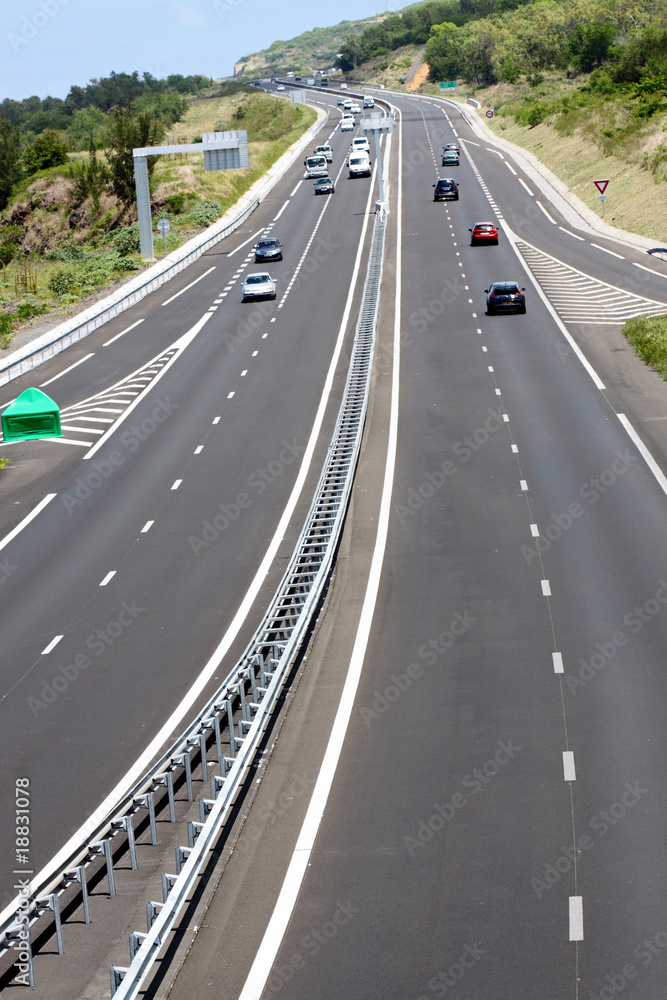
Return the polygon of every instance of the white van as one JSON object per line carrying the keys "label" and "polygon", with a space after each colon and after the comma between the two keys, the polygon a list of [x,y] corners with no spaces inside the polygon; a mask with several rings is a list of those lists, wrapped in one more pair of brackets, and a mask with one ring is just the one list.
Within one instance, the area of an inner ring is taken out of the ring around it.
{"label": "white van", "polygon": [[348,162],[349,178],[364,176],[371,177],[371,165],[368,153],[364,152],[351,152]]}
{"label": "white van", "polygon": [[304,161],[306,169],[306,178],[315,178],[325,176],[328,174],[328,170],[326,157],[322,155],[315,155],[307,157]]}
{"label": "white van", "polygon": [[367,96],[363,98],[363,109],[370,108],[374,108],[374,101],[373,97]]}
{"label": "white van", "polygon": [[365,152],[370,154],[370,149],[367,137],[363,136],[353,138],[351,146],[351,152]]}

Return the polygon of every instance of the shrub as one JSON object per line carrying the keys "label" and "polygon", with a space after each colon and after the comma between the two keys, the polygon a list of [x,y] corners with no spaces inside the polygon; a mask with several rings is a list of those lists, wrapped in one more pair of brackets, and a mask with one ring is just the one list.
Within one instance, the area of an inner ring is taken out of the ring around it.
{"label": "shrub", "polygon": [[185,194],[182,192],[170,195],[169,195],[166,200],[170,210],[175,214],[179,214],[184,210]]}
{"label": "shrub", "polygon": [[667,380],[667,317],[661,316],[653,317],[637,317],[626,322],[622,329],[624,336],[635,348],[639,357],[659,373],[663,379]]}
{"label": "shrub", "polygon": [[126,256],[134,252],[138,252],[140,248],[140,239],[138,226],[137,222],[132,224],[117,231],[112,235],[111,240],[115,248],[121,255]]}
{"label": "shrub", "polygon": [[23,166],[27,174],[31,175],[41,170],[67,163],[68,157],[68,148],[62,137],[62,133],[55,129],[46,129],[29,144],[23,154]]}
{"label": "shrub", "polygon": [[4,349],[8,347],[14,335],[12,329],[14,321],[12,316],[8,314],[0,314],[0,349]]}
{"label": "shrub", "polygon": [[48,311],[48,305],[31,296],[22,302],[17,306],[15,314],[19,320],[24,321],[29,319],[37,315],[40,315]]}
{"label": "shrub", "polygon": [[59,297],[71,291],[77,284],[76,276],[73,270],[62,269],[51,276],[46,286],[55,294]]}
{"label": "shrub", "polygon": [[189,211],[185,217],[194,224],[207,226],[217,220],[221,215],[221,207],[217,202],[205,201],[197,205]]}

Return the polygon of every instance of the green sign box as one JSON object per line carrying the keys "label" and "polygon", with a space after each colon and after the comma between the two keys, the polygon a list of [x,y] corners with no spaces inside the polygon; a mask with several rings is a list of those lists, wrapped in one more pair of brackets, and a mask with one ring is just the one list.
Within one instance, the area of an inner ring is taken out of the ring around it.
{"label": "green sign box", "polygon": [[439,82],[440,89],[457,89],[457,81],[455,80],[449,81]]}
{"label": "green sign box", "polygon": [[59,406],[38,388],[29,388],[19,395],[16,400],[5,409],[1,416],[2,430],[5,442],[62,436]]}

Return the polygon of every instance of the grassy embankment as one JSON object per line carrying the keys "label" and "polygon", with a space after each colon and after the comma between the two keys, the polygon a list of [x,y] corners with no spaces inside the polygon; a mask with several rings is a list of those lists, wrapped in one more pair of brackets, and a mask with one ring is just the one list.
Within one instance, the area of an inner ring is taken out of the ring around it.
{"label": "grassy embankment", "polygon": [[[2,216],[10,225],[0,230],[4,239],[21,239],[21,253],[0,272],[0,350],[8,348],[15,332],[40,316],[52,323],[79,310],[127,278],[128,274],[145,266],[139,254],[135,207],[124,209],[109,192],[102,195],[97,206],[89,198],[77,203],[66,165],[45,170],[21,182]],[[248,90],[229,95],[193,98],[187,115],[166,135],[165,142],[190,142],[204,131],[248,129],[250,169],[206,173],[201,154],[186,154],[158,159],[151,183],[154,218],[167,217],[171,222],[166,251],[172,251],[226,212],[315,120],[314,109]],[[155,247],[157,257],[164,255],[163,242],[156,234]],[[75,153],[71,160],[81,160],[87,154]]]}

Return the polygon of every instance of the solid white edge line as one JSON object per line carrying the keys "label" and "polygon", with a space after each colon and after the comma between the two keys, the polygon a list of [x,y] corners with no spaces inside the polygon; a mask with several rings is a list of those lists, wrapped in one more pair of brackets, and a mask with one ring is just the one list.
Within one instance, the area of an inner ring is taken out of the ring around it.
{"label": "solid white edge line", "polygon": [[557,673],[564,673],[564,667],[563,660],[561,652],[553,652],[552,657],[554,672]]}
{"label": "solid white edge line", "polygon": [[212,315],[212,313],[206,312],[194,326],[166,350],[176,348],[175,353],[146,387],[141,391],[113,425],[83,457],[84,461],[91,458],[127,418],[130,414],[159,381],[170,368],[181,356],[186,347],[191,343]]}
{"label": "solid white edge line", "polygon": [[400,362],[400,349],[402,190],[402,131],[399,129],[397,207],[397,233],[394,332],[391,410],[384,479],[376,539],[366,591],[344,688],[318,777],[280,893],[257,954],[238,1000],[258,1000],[263,991],[290,919],[307,867],[335,774],[352,711],[371,628],[388,534],[395,463],[397,447]]}
{"label": "solid white edge line", "polygon": [[544,207],[539,200],[536,200],[536,203],[543,213],[552,224],[557,224],[556,222],[546,209]]}
{"label": "solid white edge line", "polygon": [[56,635],[42,652],[41,655],[48,655],[56,646],[60,642],[64,636],[62,635]]}
{"label": "solid white edge line", "polygon": [[259,234],[263,232],[266,227],[262,227],[262,228],[252,235],[248,239],[238,246],[233,250],[229,252],[227,256],[228,258],[235,254],[239,250],[246,246],[250,241],[256,238]]}
{"label": "solid white edge line", "polygon": [[[80,845],[82,839],[90,835],[139,778],[180,725],[184,718],[219,667],[221,662],[235,639],[265,581],[292,518],[310,468],[339,364],[354,296],[369,218],[369,208],[374,194],[370,189],[346,303],[317,411],[295,483],[277,527],[265,554],[231,623],[200,673],[190,686],[186,694],[134,764],[82,825],[50,861],[32,879],[33,883],[42,883],[59,871],[74,849]],[[1,548],[57,494],[51,494],[0,544]],[[15,910],[18,896],[0,914],[0,924]],[[209,318],[210,314],[206,313],[193,330]]]}
{"label": "solid white edge line", "polygon": [[271,222],[276,222],[280,217],[289,204],[291,199],[287,199],[278,213]]}
{"label": "solid white edge line", "polygon": [[563,761],[563,767],[564,779],[566,782],[576,780],[576,774],[574,756],[573,751],[563,751],[562,755]]}
{"label": "solid white edge line", "polygon": [[578,235],[572,232],[563,226],[559,226],[558,228],[565,233],[570,236],[580,241],[584,241],[585,243],[585,238]]}
{"label": "solid white edge line", "polygon": [[40,384],[39,389],[47,386],[83,363],[93,356],[95,352],[91,352],[50,379]]}
{"label": "solid white edge line", "polygon": [[580,941],[584,939],[583,926],[583,898],[580,896],[571,896],[569,899],[569,941]]}
{"label": "solid white edge line", "polygon": [[56,493],[46,494],[44,499],[11,531],[0,541],[0,551],[7,545],[48,505],[57,495]]}
{"label": "solid white edge line", "polygon": [[114,336],[109,340],[103,343],[104,347],[108,346],[121,337],[132,330],[141,323],[145,321],[144,318],[138,320],[122,331]]}
{"label": "solid white edge line", "polygon": [[523,179],[519,177],[519,182],[525,189],[531,197],[534,197],[534,193],[532,191],[528,186],[523,180]]}
{"label": "solid white edge line", "polygon": [[661,469],[657,462],[625,414],[621,413],[616,413],[617,417],[644,459],[664,493],[667,495],[667,479]]}
{"label": "solid white edge line", "polygon": [[599,245],[591,242],[590,245],[591,246],[615,257],[622,260],[626,259],[624,256],[617,253]]}
{"label": "solid white edge line", "polygon": [[214,265],[196,279],[168,299],[161,303],[162,306],[166,306],[195,285],[214,270],[217,267]]}

